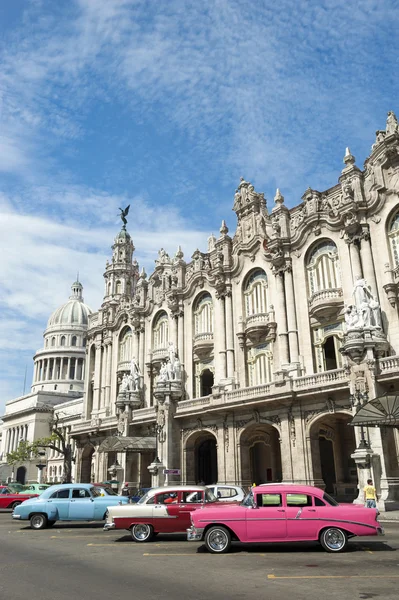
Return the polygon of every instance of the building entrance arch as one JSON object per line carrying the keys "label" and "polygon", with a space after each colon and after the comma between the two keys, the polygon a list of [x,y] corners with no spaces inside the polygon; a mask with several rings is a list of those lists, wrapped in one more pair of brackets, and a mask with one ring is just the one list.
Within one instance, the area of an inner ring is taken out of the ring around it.
{"label": "building entrance arch", "polygon": [[189,437],[184,449],[185,463],[185,479],[188,484],[194,483],[207,485],[218,482],[218,472],[217,441],[215,435],[209,431],[204,430],[200,430]]}
{"label": "building entrance arch", "polygon": [[24,485],[26,482],[26,468],[22,466],[17,469],[16,477],[16,481]]}
{"label": "building entrance arch", "polygon": [[282,469],[280,445],[279,433],[276,428],[268,424],[253,424],[246,428],[242,433],[240,437],[241,465],[241,481],[244,486],[250,485],[253,483],[259,484],[263,483],[281,481],[282,479]]}
{"label": "building entrance arch", "polygon": [[88,445],[84,447],[82,454],[81,471],[81,477],[80,479],[82,483],[91,483],[92,464],[92,460],[94,452],[94,446]]}
{"label": "building entrance arch", "polygon": [[336,412],[322,415],[311,424],[309,434],[311,459],[313,470],[313,480],[316,485],[324,485],[326,491],[341,501],[353,501],[358,495],[357,483],[358,484],[356,464],[351,457],[356,448],[356,441],[354,432],[352,427],[347,427],[353,415]]}

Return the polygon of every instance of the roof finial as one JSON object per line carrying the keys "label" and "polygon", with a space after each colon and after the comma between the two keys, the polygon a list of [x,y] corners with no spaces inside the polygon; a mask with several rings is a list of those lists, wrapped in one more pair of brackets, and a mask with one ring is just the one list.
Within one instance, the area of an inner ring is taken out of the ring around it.
{"label": "roof finial", "polygon": [[274,198],[275,203],[277,207],[282,205],[284,202],[284,197],[281,193],[279,188],[277,188],[275,197]]}
{"label": "roof finial", "polygon": [[345,163],[346,167],[350,167],[350,166],[355,164],[355,157],[352,155],[350,150],[349,147],[346,147],[345,155],[343,161]]}
{"label": "roof finial", "polygon": [[222,235],[226,235],[227,234],[229,230],[226,224],[225,220],[222,220],[221,229],[220,227],[220,232]]}

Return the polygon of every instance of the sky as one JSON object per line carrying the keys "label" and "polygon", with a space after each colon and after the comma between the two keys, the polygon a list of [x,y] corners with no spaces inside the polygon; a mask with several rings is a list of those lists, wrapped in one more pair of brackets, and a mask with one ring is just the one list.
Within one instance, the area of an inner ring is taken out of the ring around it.
{"label": "sky", "polygon": [[173,254],[180,243],[187,261],[197,247],[205,252],[209,234],[218,232],[223,218],[233,233],[236,223],[231,205],[241,175],[265,195],[270,209],[278,186],[289,208],[298,204],[307,186],[323,191],[337,183],[347,145],[361,168],[379,129],[384,129],[388,110],[398,111],[399,1],[390,0],[278,0],[67,0],[1,0],[0,9],[0,416],[6,401],[19,396],[31,386],[34,351],[42,347],[42,336],[51,312],[68,299],[77,271],[83,284],[86,303],[95,311],[102,303],[104,267],[120,225],[117,208],[131,205],[128,229],[134,241],[138,263],[151,273],[159,247]]}

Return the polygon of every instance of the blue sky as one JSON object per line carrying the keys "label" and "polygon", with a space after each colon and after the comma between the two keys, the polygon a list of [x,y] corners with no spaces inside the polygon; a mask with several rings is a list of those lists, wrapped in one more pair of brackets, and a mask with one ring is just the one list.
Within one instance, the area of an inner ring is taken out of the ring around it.
{"label": "blue sky", "polygon": [[280,188],[289,206],[297,205],[306,187],[324,190],[337,182],[346,145],[350,147],[360,167],[369,153],[377,129],[384,128],[388,109],[398,112],[399,2],[386,0],[324,1],[166,0],[3,0],[0,4],[0,230],[2,259],[0,265],[0,413],[5,401],[21,394],[26,364],[28,389],[32,379],[32,353],[42,345],[42,336],[49,314],[67,298],[78,270],[85,289],[85,300],[94,310],[101,304],[104,265],[119,227],[118,206],[132,204],[129,231],[133,236],[138,262],[151,270],[160,246],[173,253],[180,242],[187,260],[197,246],[205,251],[208,234],[218,231],[223,217],[234,231],[233,196],[241,175],[265,193],[271,208],[276,187]]}

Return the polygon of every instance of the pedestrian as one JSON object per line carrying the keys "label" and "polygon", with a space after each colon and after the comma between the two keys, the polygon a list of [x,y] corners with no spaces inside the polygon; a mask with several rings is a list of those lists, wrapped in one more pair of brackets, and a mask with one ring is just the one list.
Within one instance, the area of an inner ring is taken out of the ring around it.
{"label": "pedestrian", "polygon": [[367,484],[364,488],[364,494],[366,506],[368,508],[377,508],[376,503],[378,499],[376,491],[376,489],[373,485],[373,483],[372,479],[368,479]]}

